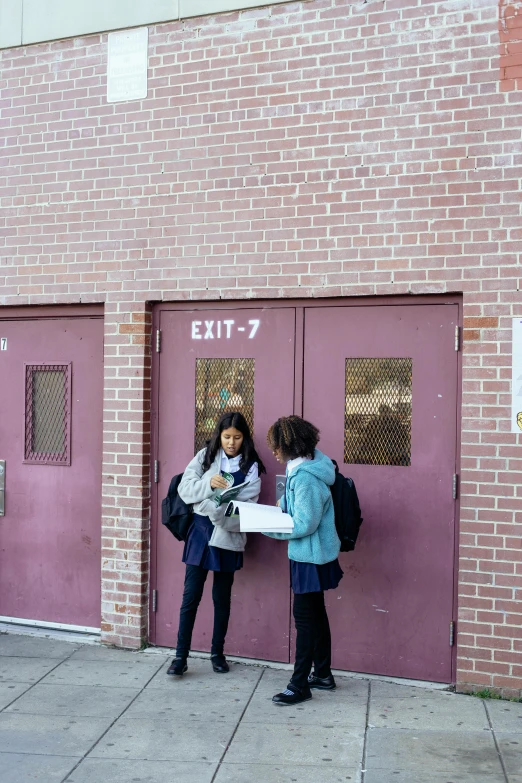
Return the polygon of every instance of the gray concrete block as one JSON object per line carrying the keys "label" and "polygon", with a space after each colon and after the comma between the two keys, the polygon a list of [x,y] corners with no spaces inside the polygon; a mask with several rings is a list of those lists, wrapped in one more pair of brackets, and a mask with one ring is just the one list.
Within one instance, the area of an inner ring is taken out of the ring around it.
{"label": "gray concrete block", "polygon": [[43,716],[25,715],[3,712],[0,716],[0,751],[4,752],[67,756],[81,756],[85,754],[111,723],[111,719],[73,718],[58,716]]}
{"label": "gray concrete block", "polygon": [[27,753],[22,754],[14,753],[0,753],[0,783],[62,783],[66,774],[74,768],[79,758],[63,756],[50,756],[34,755]]}
{"label": "gray concrete block", "polygon": [[50,659],[65,659],[79,649],[81,645],[54,639],[39,636],[35,637],[17,634],[6,634],[4,633],[0,635],[0,656],[30,657]]}
{"label": "gray concrete block", "polygon": [[422,694],[417,697],[409,697],[404,699],[380,697],[372,697],[370,704],[369,724],[373,727],[403,729],[431,729],[449,731],[477,731],[489,729],[489,725],[486,713],[481,700],[453,694],[430,693],[424,698]]}
{"label": "gray concrete block", "polygon": [[366,764],[366,770],[399,770],[410,773],[412,779],[429,771],[432,776],[441,775],[449,775],[449,781],[454,774],[474,775],[477,779],[489,775],[497,775],[502,771],[491,731],[472,732],[410,731],[398,729],[370,729],[368,733]]}
{"label": "gray concrete block", "polygon": [[[357,702],[367,704],[368,694],[368,681],[354,678],[344,677],[336,677],[337,688],[333,693],[340,694],[344,700],[350,703]],[[290,680],[292,674],[292,670],[282,670],[266,668],[257,687],[257,691],[269,693],[273,695],[285,688]]]}
{"label": "gray concrete block", "polygon": [[131,27],[175,19],[179,17],[178,0],[149,0],[145,3],[140,0],[89,0],[89,2],[70,2],[70,0],[23,0],[24,7],[22,39],[24,44],[76,36],[82,36],[91,33]]}
{"label": "gray concrete block", "polygon": [[407,685],[376,680],[371,680],[371,688],[372,698],[420,698],[428,698],[432,696],[443,696],[451,698],[456,695],[451,691],[441,689]]}
{"label": "gray concrete block", "polygon": [[148,685],[147,688],[158,688],[163,689],[167,688],[202,689],[212,691],[253,689],[257,683],[264,669],[259,667],[230,663],[230,672],[226,674],[217,674],[213,672],[210,661],[206,659],[188,658],[188,672],[181,677],[168,676],[166,672],[172,659],[163,664],[162,668]]}
{"label": "gray concrete block", "polygon": [[38,681],[59,664],[58,660],[15,657],[6,657],[0,657],[0,681],[4,681],[26,683],[34,683]]}
{"label": "gray concrete block", "polygon": [[522,777],[522,733],[501,733],[495,732],[500,752],[502,756],[508,775],[513,776],[517,775]]}
{"label": "gray concrete block", "polygon": [[367,705],[365,700],[359,699],[351,701],[343,697],[339,691],[318,691],[314,690],[312,699],[302,704],[292,708],[276,708],[272,701],[272,697],[277,691],[272,689],[268,692],[264,691],[256,691],[243,717],[242,723],[283,723],[287,725],[300,725],[324,727],[338,726],[353,727],[359,727],[364,730],[366,719]]}
{"label": "gray concrete block", "polygon": [[235,728],[235,723],[198,721],[188,720],[171,722],[164,719],[151,719],[147,717],[130,718],[124,715],[108,732],[89,755],[94,758],[149,759],[158,761],[166,760],[190,762],[194,761],[215,762],[219,761],[225,750]]}
{"label": "gray concrete block", "polygon": [[15,47],[21,45],[22,35],[22,0],[0,0],[0,48]]}
{"label": "gray concrete block", "polygon": [[522,703],[518,703],[498,700],[485,700],[484,702],[490,718],[492,726],[495,731],[519,733],[522,735]]}
{"label": "gray concrete block", "polygon": [[[388,770],[380,770],[366,771],[364,779],[365,783],[506,783],[503,773],[480,775],[478,776],[473,773],[461,773],[449,772],[437,774],[431,774],[428,770],[424,772],[420,770],[416,771],[413,778],[411,771],[398,770],[394,769]],[[514,779],[510,779],[510,783],[520,783]]]}
{"label": "gray concrete block", "polygon": [[5,681],[7,682],[0,682],[0,710],[2,710],[32,686],[27,683],[16,683]]}
{"label": "gray concrete block", "polygon": [[323,764],[306,766],[302,765],[298,766],[283,764],[232,764],[225,762],[220,767],[214,783],[360,783],[360,772],[354,775],[344,767]]}
{"label": "gray concrete block", "polygon": [[218,721],[238,721],[250,697],[250,691],[245,689],[237,690],[229,690],[223,683],[221,688],[210,691],[205,690],[185,689],[181,681],[178,687],[169,687],[171,683],[166,683],[165,690],[153,689],[147,689],[142,692],[126,712],[127,717],[147,716],[151,718],[162,718],[169,721],[182,721],[186,719]]}
{"label": "gray concrete block", "polygon": [[133,662],[137,660],[145,660],[150,663],[157,662],[158,667],[168,656],[145,657],[142,651],[137,651],[114,648],[100,644],[94,645],[83,645],[76,650],[70,658],[74,661],[80,660],[91,661],[112,661]]}
{"label": "gray concrete block", "polygon": [[65,783],[131,783],[179,783],[211,783],[217,763],[178,763],[170,761],[140,760],[107,760],[87,758],[79,766],[67,779]]}
{"label": "gray concrete block", "polygon": [[109,661],[101,660],[95,661],[73,660],[66,661],[61,664],[45,679],[45,683],[67,685],[82,685],[97,686],[142,688],[157,671],[161,661],[150,661],[137,658],[130,661]]}
{"label": "gray concrete block", "polygon": [[23,714],[90,717],[101,717],[116,718],[128,705],[139,692],[139,689],[95,686],[55,685],[39,682],[5,711]]}
{"label": "gray concrete block", "polygon": [[283,759],[287,765],[319,764],[326,766],[344,766],[348,774],[356,775],[362,757],[364,726],[359,730],[352,728],[347,729],[336,726],[326,728],[301,724],[289,725],[278,723],[277,710],[295,710],[295,707],[280,707],[273,705],[274,713],[273,717],[274,723],[240,724],[226,756],[226,762],[233,763],[273,764],[274,759]]}

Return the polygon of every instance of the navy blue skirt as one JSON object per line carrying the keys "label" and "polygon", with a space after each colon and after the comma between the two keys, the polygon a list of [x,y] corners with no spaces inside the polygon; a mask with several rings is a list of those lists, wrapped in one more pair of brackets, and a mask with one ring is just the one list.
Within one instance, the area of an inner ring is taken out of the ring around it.
{"label": "navy blue skirt", "polygon": [[194,514],[192,523],[188,533],[184,548],[182,560],[185,564],[199,566],[210,571],[233,572],[243,568],[243,553],[223,549],[209,545],[214,528],[209,518],[198,514]]}
{"label": "navy blue skirt", "polygon": [[294,594],[299,594],[324,591],[337,588],[343,575],[338,559],[325,564],[319,565],[294,561],[290,559],[290,566],[291,584]]}

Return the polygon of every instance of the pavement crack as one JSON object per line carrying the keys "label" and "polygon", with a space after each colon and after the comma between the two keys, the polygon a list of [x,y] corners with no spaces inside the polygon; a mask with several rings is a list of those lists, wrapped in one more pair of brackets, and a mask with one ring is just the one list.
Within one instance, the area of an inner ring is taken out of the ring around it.
{"label": "pavement crack", "polygon": [[61,783],[65,783],[87,757],[101,741],[115,724],[125,713],[142,693],[152,680],[158,673],[164,665],[167,659],[166,657],[159,665],[157,669],[149,678],[140,690],[134,697],[114,719],[101,735],[99,736],[78,761],[74,767],[70,770],[60,782]]}
{"label": "pavement crack", "polygon": [[361,783],[364,783],[366,770],[367,745],[368,733],[370,728],[369,719],[370,712],[371,692],[372,681],[369,679],[368,686],[368,692],[366,713],[365,728],[363,748],[362,756],[361,771]]}
{"label": "pavement crack", "polygon": [[[55,671],[61,664],[69,660],[76,651],[77,653],[77,649],[75,649],[67,656],[62,659],[59,659],[56,665],[48,671],[32,684],[27,684],[30,686],[10,702],[0,709],[0,713],[4,712],[5,710],[28,693],[31,690],[51,673]],[[3,656],[6,657],[29,657],[27,656]],[[36,658],[36,660],[40,660],[40,658]],[[24,683],[20,683],[23,685]]]}
{"label": "pavement crack", "polygon": [[510,783],[508,774],[505,765],[504,761],[497,739],[492,723],[486,701],[482,698],[482,702],[485,710],[488,723],[493,739],[498,756],[499,760],[506,783]]}
{"label": "pavement crack", "polygon": [[255,694],[266,669],[263,669],[253,690],[240,716],[236,726],[229,741],[227,743],[211,779],[210,783],[214,783],[217,775],[228,750],[234,739],[243,718]]}

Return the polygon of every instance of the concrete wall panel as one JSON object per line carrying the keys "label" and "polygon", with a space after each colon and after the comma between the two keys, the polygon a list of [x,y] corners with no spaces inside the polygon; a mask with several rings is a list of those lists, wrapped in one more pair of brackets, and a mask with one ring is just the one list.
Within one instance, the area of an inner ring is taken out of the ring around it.
{"label": "concrete wall panel", "polygon": [[180,0],[180,18],[186,18],[207,15],[262,6],[288,2],[288,0],[257,0]]}
{"label": "concrete wall panel", "polygon": [[22,41],[22,0],[0,0],[0,48],[5,48],[19,46]]}
{"label": "concrete wall panel", "polygon": [[[130,27],[171,20],[179,18],[179,0],[149,0],[145,3],[139,0],[88,0],[90,2],[65,0],[23,0],[23,29],[22,40],[24,44],[84,35],[92,33]],[[13,0],[4,0],[5,3]]]}

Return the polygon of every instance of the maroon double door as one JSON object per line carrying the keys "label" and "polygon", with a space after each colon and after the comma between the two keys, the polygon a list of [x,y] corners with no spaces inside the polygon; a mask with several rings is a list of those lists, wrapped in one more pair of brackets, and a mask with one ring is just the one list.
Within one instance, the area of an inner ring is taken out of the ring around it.
{"label": "maroon double door", "polygon": [[[231,306],[202,309],[159,307],[156,313],[156,327],[161,330],[161,353],[155,355],[154,450],[160,469],[153,500],[152,588],[156,591],[151,620],[151,639],[158,645],[175,646],[184,571],[181,561],[182,547],[161,525],[158,510],[172,475],[182,471],[221,411],[238,408],[253,419],[256,444],[267,468],[260,501],[273,504],[279,467],[266,446],[266,430],[277,417],[295,412],[312,421],[321,431],[320,448],[339,463],[341,471],[355,479],[365,519],[355,551],[339,556],[345,575],[338,590],[326,593],[333,638],[333,666],[340,669],[445,682],[452,682],[450,627],[454,617],[455,504],[453,486],[457,449],[458,354],[455,349],[455,332],[460,314],[457,302],[423,304],[312,303],[306,306]],[[291,596],[286,544],[255,534],[249,536],[243,570],[236,575],[227,653],[288,663],[292,656]],[[212,609],[209,585],[197,620],[192,649],[209,650],[212,627]]]}

